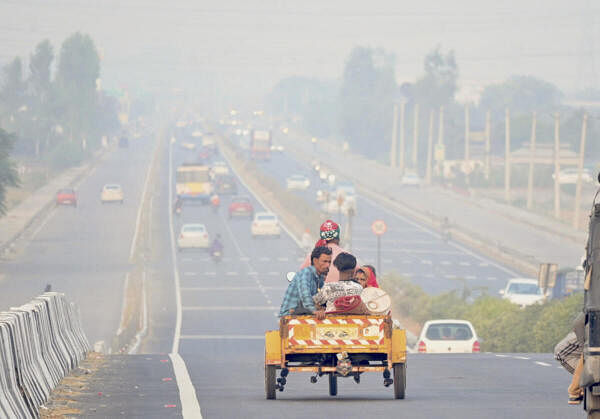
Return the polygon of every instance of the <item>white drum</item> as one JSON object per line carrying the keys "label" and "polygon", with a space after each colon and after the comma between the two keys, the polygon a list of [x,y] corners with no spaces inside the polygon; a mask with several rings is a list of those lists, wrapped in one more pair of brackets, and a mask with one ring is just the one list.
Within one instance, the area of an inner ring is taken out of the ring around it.
{"label": "white drum", "polygon": [[368,287],[363,290],[361,294],[361,298],[368,310],[372,314],[381,315],[386,314],[391,308],[391,299],[389,295],[383,290],[379,288],[372,287]]}

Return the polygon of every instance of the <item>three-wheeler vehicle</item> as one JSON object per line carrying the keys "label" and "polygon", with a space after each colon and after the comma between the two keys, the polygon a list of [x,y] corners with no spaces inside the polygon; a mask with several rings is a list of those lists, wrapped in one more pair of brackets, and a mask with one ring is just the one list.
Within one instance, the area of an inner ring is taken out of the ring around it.
{"label": "three-wheeler vehicle", "polygon": [[313,316],[285,316],[281,318],[279,330],[267,331],[265,337],[265,390],[267,399],[276,399],[276,391],[283,391],[287,382],[286,378],[290,373],[301,372],[313,373],[309,380],[314,383],[325,374],[329,382],[329,395],[337,396],[337,377],[351,377],[359,384],[361,374],[367,372],[381,372],[383,376],[383,384],[387,387],[393,385],[395,399],[404,399],[406,384],[406,337],[405,330],[393,328],[391,315],[329,315],[320,321]]}

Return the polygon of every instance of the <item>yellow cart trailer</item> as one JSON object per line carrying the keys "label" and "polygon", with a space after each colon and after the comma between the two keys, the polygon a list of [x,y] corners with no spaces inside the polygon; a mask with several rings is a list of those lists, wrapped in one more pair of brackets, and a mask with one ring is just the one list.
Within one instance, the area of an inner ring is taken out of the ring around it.
{"label": "yellow cart trailer", "polygon": [[320,377],[327,374],[329,382],[329,394],[333,396],[337,395],[337,377],[352,377],[359,384],[361,373],[372,372],[381,372],[383,376],[383,384],[387,387],[393,385],[395,399],[404,399],[406,384],[406,337],[405,330],[393,329],[391,315],[329,315],[323,320],[318,320],[313,316],[285,316],[281,318],[279,330],[267,331],[265,335],[265,390],[267,399],[275,399],[277,390],[283,391],[287,381],[286,377],[292,372],[309,372],[314,374],[309,379],[315,384]]}

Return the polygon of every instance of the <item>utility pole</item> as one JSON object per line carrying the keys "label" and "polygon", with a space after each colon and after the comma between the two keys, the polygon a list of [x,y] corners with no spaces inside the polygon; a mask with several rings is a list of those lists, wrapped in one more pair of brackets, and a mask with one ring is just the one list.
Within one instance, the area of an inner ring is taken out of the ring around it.
{"label": "utility pole", "polygon": [[510,196],[510,174],[511,169],[510,164],[510,112],[508,106],[505,111],[505,177],[504,181],[505,191],[505,201],[510,204],[511,201]]}
{"label": "utility pole", "polygon": [[527,203],[527,209],[531,210],[533,206],[533,193],[534,163],[535,153],[536,131],[536,126],[537,122],[536,111],[533,114],[531,134],[530,141],[530,156],[529,169],[528,180]]}
{"label": "utility pole", "polygon": [[415,104],[414,109],[414,117],[413,138],[412,161],[413,170],[418,171],[417,165],[418,151],[418,136],[419,114],[419,104]]}
{"label": "utility pole", "polygon": [[560,213],[560,185],[559,181],[560,163],[560,117],[558,111],[555,114],[555,127],[554,132],[555,136],[554,147],[554,214],[555,218],[560,219],[561,214]]}
{"label": "utility pole", "polygon": [[490,157],[491,149],[491,112],[488,110],[486,113],[485,139],[485,179],[489,179],[490,175],[491,167],[490,169],[491,161],[490,163],[491,155]]}
{"label": "utility pole", "polygon": [[[438,144],[441,146],[445,145],[444,144],[443,139],[444,117],[444,107],[440,106],[439,122],[438,133]],[[441,179],[442,177],[443,179],[443,163],[440,159],[440,161],[438,161],[438,173]]]}
{"label": "utility pole", "polygon": [[399,158],[399,169],[401,174],[405,173],[404,172],[405,164],[405,110],[406,102],[403,100],[400,107],[400,135]]}
{"label": "utility pole", "polygon": [[395,169],[397,165],[397,122],[398,106],[394,102],[393,109],[393,117],[392,138],[390,156],[390,164],[392,169]]}
{"label": "utility pole", "polygon": [[429,125],[428,141],[427,156],[426,175],[425,182],[427,185],[431,185],[432,171],[432,156],[433,140],[434,118],[434,112],[433,108],[430,112]]}
{"label": "utility pole", "polygon": [[586,139],[587,129],[587,124],[588,116],[585,112],[583,116],[580,146],[579,158],[578,165],[578,174],[576,187],[575,204],[573,226],[577,230],[579,227],[579,223],[581,200],[582,177],[582,173],[584,162],[584,155]]}
{"label": "utility pole", "polygon": [[465,153],[464,157],[465,161],[469,161],[470,159],[470,146],[469,142],[470,132],[470,121],[469,108],[468,104],[465,104]]}

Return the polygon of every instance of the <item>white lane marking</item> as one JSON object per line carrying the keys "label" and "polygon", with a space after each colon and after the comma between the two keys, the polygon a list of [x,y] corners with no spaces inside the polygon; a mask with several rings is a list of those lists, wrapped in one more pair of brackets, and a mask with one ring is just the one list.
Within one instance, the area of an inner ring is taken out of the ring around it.
{"label": "white lane marking", "polygon": [[[441,234],[435,233],[431,230],[424,227],[404,216],[400,215],[392,210],[367,197],[361,196],[361,198],[369,202],[373,205],[381,209],[394,217],[400,219],[409,224],[435,237],[441,238]],[[453,241],[447,243],[452,247],[470,255],[481,262],[487,263],[508,274],[512,277],[518,277],[519,275],[513,271],[500,265],[497,263],[490,260],[487,260],[461,245],[460,245]],[[438,252],[426,251],[432,254],[438,254]],[[389,249],[385,250],[389,252]]]}
{"label": "white lane marking", "polygon": [[485,262],[482,262],[480,263],[479,264],[480,267],[485,267],[489,266],[489,264]]}
{"label": "white lane marking", "polygon": [[195,260],[192,258],[182,258],[179,260],[186,262],[192,262]]}
{"label": "white lane marking", "polygon": [[120,324],[117,330],[116,335],[119,336],[123,333],[124,329],[123,328],[125,324],[126,320],[126,316],[127,298],[127,290],[130,278],[130,276],[129,271],[125,276],[125,278],[123,288],[123,295],[122,302],[121,317]]}
{"label": "white lane marking", "polygon": [[179,391],[182,410],[182,416],[186,419],[192,418],[197,419],[202,419],[201,409],[197,397],[196,392],[189,375],[184,361],[178,353],[171,353],[170,356],[172,363],[174,372]]}
{"label": "white lane marking", "polygon": [[273,276],[281,275],[281,272],[274,271],[270,271],[269,273],[268,271],[268,275]]}
{"label": "white lane marking", "polygon": [[388,263],[387,264],[393,263],[393,260],[391,259],[382,259],[383,264],[384,263]]}
{"label": "white lane marking", "polygon": [[507,358],[509,356],[507,355],[499,354],[495,354],[496,358],[497,357]]}
{"label": "white lane marking", "polygon": [[56,206],[54,206],[49,212],[44,219],[40,224],[32,233],[29,237],[29,240],[32,241],[35,239],[40,232],[47,224],[55,213],[56,211]]}
{"label": "white lane marking", "polygon": [[489,281],[493,281],[497,280],[497,278],[492,276],[488,277],[485,279]]}
{"label": "white lane marking", "polygon": [[515,356],[512,358],[524,360],[528,360],[530,359],[529,357],[521,356]]}
{"label": "white lane marking", "polygon": [[471,263],[469,262],[459,262],[459,265],[462,266],[471,266]]}
{"label": "white lane marking", "polygon": [[230,271],[225,274],[228,276],[233,276],[238,275],[238,272],[232,271]]}
{"label": "white lane marking", "polygon": [[434,278],[434,275],[432,274],[425,274],[424,276],[427,278]]}
{"label": "white lane marking", "polygon": [[242,261],[246,262],[250,261],[250,257],[240,257],[240,261]]}
{"label": "white lane marking", "polygon": [[452,274],[448,274],[443,276],[448,279],[453,279],[457,278],[457,276]]}
{"label": "white lane marking", "polygon": [[195,272],[184,272],[184,276],[194,276],[198,274]]}
{"label": "white lane marking", "polygon": [[277,261],[285,262],[289,261],[289,258],[287,257],[279,257],[278,256]]}
{"label": "white lane marking", "polygon": [[201,340],[264,340],[264,335],[182,335],[180,339]]}
{"label": "white lane marking", "polygon": [[551,365],[547,363],[538,361],[535,361],[535,364],[542,366],[550,367]]}
{"label": "white lane marking", "polygon": [[477,277],[473,275],[470,275],[466,276],[466,279],[475,280]]}
{"label": "white lane marking", "polygon": [[215,276],[216,274],[216,272],[212,271],[207,271],[209,272],[205,272],[204,275],[211,276]]}
{"label": "white lane marking", "polygon": [[271,306],[184,306],[182,311],[268,311],[278,309],[281,307]]}
{"label": "white lane marking", "polygon": [[409,277],[413,275],[413,273],[409,272],[404,272],[406,273],[402,273],[401,275]]}
{"label": "white lane marking", "polygon": [[130,248],[130,252],[129,259],[131,263],[133,261],[136,245],[139,233],[143,204],[146,198],[150,178],[150,174],[153,166],[154,161],[154,157],[160,146],[160,139],[157,143],[156,148],[152,154],[152,158],[149,165],[146,173],[146,177],[144,183],[143,190],[140,202],[138,209],[134,234],[131,244]]}
{"label": "white lane marking", "polygon": [[252,272],[248,272],[247,275],[251,276],[255,276],[258,275],[258,272],[254,271],[250,271]]}
{"label": "white lane marking", "polygon": [[450,265],[453,264],[449,261],[443,261],[442,260],[441,265],[447,265],[445,266]]}
{"label": "white lane marking", "polygon": [[175,248],[175,237],[173,227],[173,213],[170,209],[174,207],[172,201],[173,193],[172,144],[169,142],[169,180],[168,216],[170,232],[171,250],[172,265],[174,272],[174,279],[176,303],[176,321],[172,348],[170,356],[172,362],[179,391],[182,408],[182,415],[184,419],[191,418],[197,418],[202,419],[200,406],[198,402],[196,393],[190,378],[184,361],[178,353],[180,337],[181,338],[182,308],[180,280],[177,267],[177,254]]}

